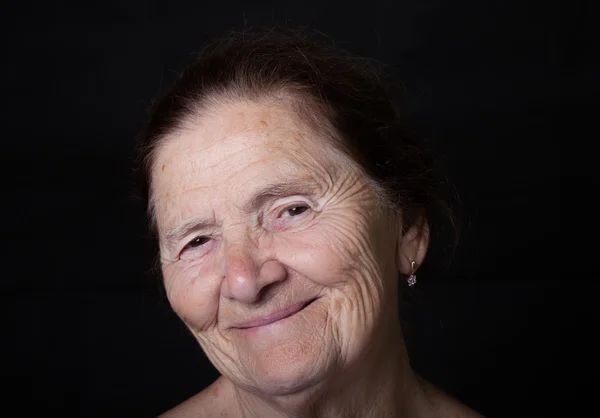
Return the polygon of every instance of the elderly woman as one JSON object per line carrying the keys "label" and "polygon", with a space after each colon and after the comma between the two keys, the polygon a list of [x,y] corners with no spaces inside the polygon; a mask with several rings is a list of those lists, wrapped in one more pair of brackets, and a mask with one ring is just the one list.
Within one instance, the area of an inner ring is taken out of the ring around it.
{"label": "elderly woman", "polygon": [[207,45],[166,95],[155,104],[140,148],[148,210],[159,243],[161,267],[167,298],[221,375],[210,387],[166,413],[164,417],[436,417],[474,416],[478,415],[424,381],[411,370],[397,313],[399,293],[415,281],[415,272],[426,256],[429,238],[428,217],[436,204],[434,178],[422,152],[402,133],[400,119],[382,75],[368,62],[312,38],[271,32],[260,34],[235,34]]}

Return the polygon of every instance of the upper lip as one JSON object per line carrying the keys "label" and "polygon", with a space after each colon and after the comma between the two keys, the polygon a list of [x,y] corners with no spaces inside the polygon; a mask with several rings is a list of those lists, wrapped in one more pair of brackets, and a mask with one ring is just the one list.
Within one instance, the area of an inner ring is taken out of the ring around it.
{"label": "upper lip", "polygon": [[234,329],[235,328],[243,329],[267,325],[290,316],[298,312],[316,299],[310,299],[305,301],[293,304],[283,309],[274,312],[267,315],[253,318],[247,321],[241,322],[235,325]]}

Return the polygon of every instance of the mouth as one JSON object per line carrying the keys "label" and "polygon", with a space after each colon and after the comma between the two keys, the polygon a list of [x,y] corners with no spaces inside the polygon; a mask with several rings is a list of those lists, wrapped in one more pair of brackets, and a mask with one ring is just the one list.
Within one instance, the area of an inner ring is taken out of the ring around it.
{"label": "mouth", "polygon": [[315,298],[310,300],[295,304],[281,310],[275,312],[266,316],[261,317],[250,320],[236,326],[235,328],[240,329],[250,329],[268,325],[292,316],[298,313],[303,310],[315,301],[318,298]]}

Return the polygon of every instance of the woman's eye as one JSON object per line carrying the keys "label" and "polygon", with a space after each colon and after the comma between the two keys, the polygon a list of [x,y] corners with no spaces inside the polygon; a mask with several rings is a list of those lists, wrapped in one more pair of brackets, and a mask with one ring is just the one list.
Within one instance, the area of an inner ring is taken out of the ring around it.
{"label": "woman's eye", "polygon": [[309,209],[309,207],[307,206],[294,206],[284,211],[283,214],[287,214],[287,216],[291,217],[299,215],[303,213]]}
{"label": "woman's eye", "polygon": [[197,237],[190,242],[188,243],[186,247],[193,248],[199,247],[203,245],[209,241],[209,239],[210,238],[201,236],[202,237]]}
{"label": "woman's eye", "polygon": [[210,250],[212,246],[210,242],[212,238],[204,236],[198,236],[186,244],[179,254],[179,260],[186,261],[197,261],[206,254]]}

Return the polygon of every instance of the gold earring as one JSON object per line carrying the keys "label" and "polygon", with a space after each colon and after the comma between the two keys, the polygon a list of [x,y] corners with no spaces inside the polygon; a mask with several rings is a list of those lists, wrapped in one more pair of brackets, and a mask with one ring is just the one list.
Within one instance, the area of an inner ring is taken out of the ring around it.
{"label": "gold earring", "polygon": [[411,264],[411,275],[408,277],[407,282],[409,287],[410,287],[414,286],[416,282],[415,267],[415,261],[412,261]]}

